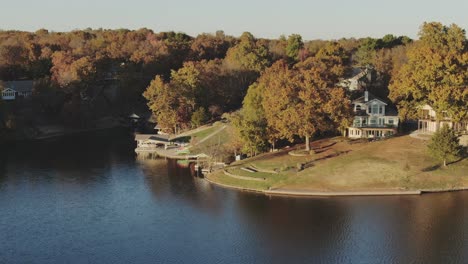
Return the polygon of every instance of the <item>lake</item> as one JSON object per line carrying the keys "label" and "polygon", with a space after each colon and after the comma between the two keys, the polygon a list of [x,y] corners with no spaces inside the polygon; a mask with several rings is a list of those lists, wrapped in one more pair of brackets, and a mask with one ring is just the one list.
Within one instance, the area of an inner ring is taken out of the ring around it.
{"label": "lake", "polygon": [[202,179],[192,177],[188,169],[179,167],[176,162],[162,159],[140,160],[135,156],[132,136],[124,131],[104,131],[91,134],[33,143],[24,142],[0,147],[0,263],[466,263],[468,256],[468,200],[468,192],[460,192],[414,196],[375,197],[303,198],[273,197],[224,189],[211,185]]}

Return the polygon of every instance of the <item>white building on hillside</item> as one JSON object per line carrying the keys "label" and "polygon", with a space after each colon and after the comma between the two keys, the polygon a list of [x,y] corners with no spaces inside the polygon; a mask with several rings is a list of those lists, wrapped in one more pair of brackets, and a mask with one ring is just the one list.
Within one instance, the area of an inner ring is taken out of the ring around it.
{"label": "white building on hillside", "polygon": [[357,68],[353,68],[353,74],[351,78],[341,80],[338,84],[338,86],[348,89],[349,91],[353,91],[360,90],[366,87],[367,85],[371,80],[371,69],[367,67],[363,69]]}
{"label": "white building on hillside", "polygon": [[4,82],[3,90],[2,90],[1,94],[2,100],[16,100],[17,97],[21,97],[25,98],[30,96],[32,94],[33,88],[33,81],[31,80],[23,80],[19,81],[12,81]]}
{"label": "white building on hillside", "polygon": [[365,91],[363,96],[353,101],[353,105],[355,114],[353,125],[348,128],[348,137],[353,138],[377,138],[386,137],[397,133],[397,129],[399,121],[398,115],[396,110],[385,103],[385,101],[376,97],[367,91]]}
{"label": "white building on hillside", "polygon": [[437,116],[436,111],[429,105],[427,104],[420,107],[420,111],[418,123],[418,131],[425,133],[433,133],[443,126],[446,125],[451,128],[458,132],[467,133],[468,131],[468,121],[460,122],[454,122],[450,116],[446,111],[442,111],[441,115]]}

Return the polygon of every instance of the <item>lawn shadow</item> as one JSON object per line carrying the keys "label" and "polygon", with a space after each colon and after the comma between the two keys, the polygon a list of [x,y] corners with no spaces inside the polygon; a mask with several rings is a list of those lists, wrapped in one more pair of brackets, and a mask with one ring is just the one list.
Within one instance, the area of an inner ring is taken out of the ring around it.
{"label": "lawn shadow", "polygon": [[308,168],[314,166],[313,163],[319,161],[328,159],[333,158],[339,156],[343,154],[346,154],[352,151],[350,150],[346,150],[348,151],[342,151],[327,155],[323,157],[312,160],[305,163],[304,164],[304,168]]}
{"label": "lawn shadow", "polygon": [[317,149],[317,151],[322,150],[333,146],[338,142],[333,142],[327,145],[321,146],[321,145],[314,147],[312,147],[312,150],[316,151]]}
{"label": "lawn shadow", "polygon": [[459,159],[452,162],[448,162],[447,165],[455,164],[460,162],[466,159],[468,157],[463,157]]}
{"label": "lawn shadow", "polygon": [[440,168],[441,166],[439,163],[438,165],[430,166],[422,169],[423,172],[427,172],[434,171]]}
{"label": "lawn shadow", "polygon": [[185,143],[189,143],[191,139],[191,136],[181,136],[183,137],[178,137],[173,139],[172,141],[180,142]]}

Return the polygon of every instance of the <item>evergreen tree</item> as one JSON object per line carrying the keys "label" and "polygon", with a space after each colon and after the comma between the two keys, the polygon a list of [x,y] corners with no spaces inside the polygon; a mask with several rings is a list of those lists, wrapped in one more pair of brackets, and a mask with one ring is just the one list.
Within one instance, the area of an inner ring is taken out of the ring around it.
{"label": "evergreen tree", "polygon": [[430,143],[428,145],[429,151],[432,156],[437,159],[443,161],[444,166],[447,166],[447,159],[455,159],[461,156],[461,146],[459,145],[459,141],[453,130],[446,125],[445,125],[435,133],[431,139]]}
{"label": "evergreen tree", "polygon": [[293,34],[288,37],[286,49],[286,53],[289,58],[293,61],[297,61],[299,60],[299,56],[300,50],[304,48],[304,44],[301,35],[297,34]]}

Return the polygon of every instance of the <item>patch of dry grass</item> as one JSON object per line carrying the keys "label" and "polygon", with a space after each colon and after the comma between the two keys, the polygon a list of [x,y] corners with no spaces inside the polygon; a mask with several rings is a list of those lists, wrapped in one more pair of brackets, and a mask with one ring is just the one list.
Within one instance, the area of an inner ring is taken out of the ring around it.
{"label": "patch of dry grass", "polygon": [[[429,156],[426,147],[427,142],[406,136],[402,136],[381,141],[350,144],[345,140],[338,138],[329,139],[313,142],[312,146],[316,153],[305,157],[295,157],[288,155],[288,150],[265,154],[236,163],[234,166],[245,166],[252,164],[256,167],[280,172],[282,178],[268,183],[269,187],[320,191],[333,190],[341,191],[346,190],[404,189],[424,189],[468,187],[468,159],[464,159],[445,168],[438,167],[438,162]],[[306,169],[298,172],[296,168],[298,163],[306,164]],[[243,181],[234,182],[245,188]]]}

